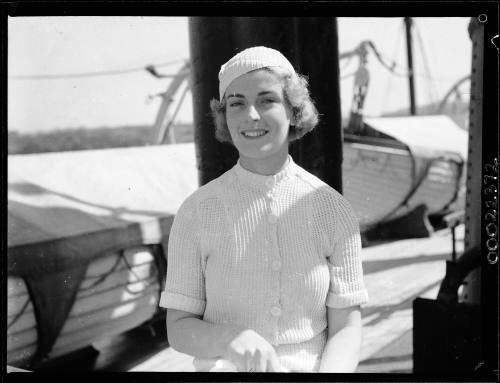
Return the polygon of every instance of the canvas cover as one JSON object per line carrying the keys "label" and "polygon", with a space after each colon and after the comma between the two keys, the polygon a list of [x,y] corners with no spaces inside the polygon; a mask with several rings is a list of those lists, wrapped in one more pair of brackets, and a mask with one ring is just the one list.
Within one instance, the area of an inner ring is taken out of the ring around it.
{"label": "canvas cover", "polygon": [[429,115],[425,116],[386,117],[374,118],[364,118],[364,122],[372,128],[390,136],[407,145],[412,153],[421,157],[434,157],[444,155],[459,155],[464,162],[467,158],[468,144],[468,132],[462,129],[450,118],[444,115]]}

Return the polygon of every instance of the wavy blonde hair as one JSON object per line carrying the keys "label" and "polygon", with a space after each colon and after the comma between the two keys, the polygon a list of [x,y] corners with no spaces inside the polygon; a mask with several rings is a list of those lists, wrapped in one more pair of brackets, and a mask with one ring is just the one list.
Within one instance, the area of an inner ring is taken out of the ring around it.
{"label": "wavy blonde hair", "polygon": [[[289,142],[299,139],[315,128],[319,121],[319,115],[310,96],[308,88],[308,81],[305,76],[298,74],[292,75],[284,73],[275,68],[265,67],[256,70],[264,70],[277,76],[282,82],[284,99],[292,114],[289,135]],[[223,142],[232,143],[232,141],[226,119],[226,97],[224,96],[222,100],[213,99],[209,102],[215,127],[215,136],[218,141]]]}

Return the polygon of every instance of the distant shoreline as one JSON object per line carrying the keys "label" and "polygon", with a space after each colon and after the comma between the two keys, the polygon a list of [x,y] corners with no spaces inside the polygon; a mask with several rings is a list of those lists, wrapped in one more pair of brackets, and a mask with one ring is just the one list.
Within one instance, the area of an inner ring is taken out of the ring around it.
{"label": "distant shoreline", "polygon": [[[8,132],[8,154],[28,154],[69,151],[141,146],[145,146],[154,144],[153,126],[140,126],[101,127],[97,128],[76,128],[60,129],[30,133],[21,133],[14,130]],[[174,126],[176,142],[180,143],[187,142],[193,142],[193,128],[192,124],[178,124]]]}

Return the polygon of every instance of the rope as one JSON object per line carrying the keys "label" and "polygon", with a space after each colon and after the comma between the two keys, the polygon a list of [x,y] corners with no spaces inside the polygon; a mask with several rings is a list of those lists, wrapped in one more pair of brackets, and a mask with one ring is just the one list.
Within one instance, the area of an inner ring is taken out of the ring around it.
{"label": "rope", "polygon": [[15,323],[16,323],[19,318],[23,315],[27,308],[31,300],[29,296],[28,297],[26,300],[26,301],[20,311],[16,314],[11,322],[7,325],[7,329],[8,329]]}
{"label": "rope", "polygon": [[428,86],[429,98],[431,103],[434,103],[436,94],[434,81],[435,81],[433,76],[432,76],[427,56],[424,47],[424,45],[419,28],[417,28],[417,24],[415,22],[414,27],[414,28],[416,32],[417,38],[422,56],[425,70],[428,78],[427,78],[430,83],[429,88]]}
{"label": "rope", "polygon": [[[9,79],[18,80],[38,80],[57,79],[78,78],[91,77],[104,76],[119,75],[142,71],[147,70],[148,67],[152,67],[152,65],[149,65],[145,67],[139,67],[121,70],[98,71],[96,72],[70,73],[64,74],[42,75],[20,75],[8,76]],[[175,60],[154,65],[154,67],[159,67],[172,65],[180,62],[184,62],[184,60]],[[178,74],[170,74],[168,75],[162,75],[162,77],[174,77]]]}
{"label": "rope", "polygon": [[[399,65],[394,60],[388,59],[384,59],[383,55],[379,52],[372,41],[368,41],[367,44],[370,46],[376,57],[381,64],[383,66],[393,74],[397,76],[403,77],[407,77],[409,76],[409,72],[404,73],[396,71],[397,70],[393,69]],[[387,64],[385,60],[391,61],[391,65]]]}
{"label": "rope", "polygon": [[[188,83],[184,89],[179,101],[178,102],[176,106],[176,108],[167,126],[166,126],[161,138],[161,143],[165,142],[165,139],[170,130],[172,125],[173,125],[181,106],[182,106],[183,102],[184,99],[187,93],[190,88]],[[174,138],[174,142],[170,142],[175,144],[175,136]]]}
{"label": "rope", "polygon": [[[385,97],[380,101],[386,105],[383,105],[385,109],[385,106],[390,103],[389,102],[390,95],[392,94],[391,90],[392,86],[392,76],[388,75],[388,81],[386,89]],[[401,23],[399,32],[397,34],[397,38],[396,43],[394,47],[393,57],[395,56],[399,46],[401,37],[403,33],[404,25],[404,23]]]}
{"label": "rope", "polygon": [[[135,278],[135,281],[140,281],[141,279],[134,271],[132,266],[128,262],[124,254],[124,250],[120,250],[119,254],[115,263],[109,271],[102,275],[95,281],[90,285],[84,288],[79,289],[82,291],[86,291],[96,286],[101,283],[111,275],[115,271],[116,271],[122,259],[127,268]],[[131,290],[127,284],[125,290],[134,295],[141,293],[142,292],[135,292]],[[148,287],[152,286],[155,283],[150,283],[145,286]],[[150,278],[154,276],[153,274]]]}
{"label": "rope", "polygon": [[352,56],[348,56],[350,57],[347,57],[346,63],[340,68],[341,71],[345,69],[349,64],[352,60]]}
{"label": "rope", "polygon": [[[386,222],[401,208],[407,205],[409,201],[419,188],[423,182],[425,178],[427,178],[429,170],[431,166],[435,159],[431,159],[425,162],[425,166],[421,174],[417,174],[417,160],[415,156],[412,152],[408,146],[407,148],[412,164],[412,185],[409,191],[400,203],[393,209],[388,213],[380,219],[377,225],[380,225]],[[417,175],[419,177],[417,180]]]}
{"label": "rope", "polygon": [[[375,46],[373,42],[367,40],[367,43],[373,51],[376,57],[382,66],[383,66],[395,76],[403,77],[407,77],[411,74],[408,71],[404,72],[397,71],[393,68],[401,67],[397,62],[393,60],[388,58],[379,51]],[[428,79],[436,81],[437,79],[429,75],[418,73],[414,73],[413,76]],[[440,79],[449,79],[449,77],[440,77]],[[389,65],[387,61],[391,63]]]}
{"label": "rope", "polygon": [[117,269],[119,264],[120,264],[120,256],[118,256],[116,261],[115,263],[110,270],[106,273],[101,275],[98,279],[88,286],[84,288],[80,288],[81,291],[85,291],[90,289],[96,286],[104,281]]}
{"label": "rope", "polygon": [[355,72],[342,76],[341,77],[340,79],[342,80],[353,76],[357,73]]}
{"label": "rope", "polygon": [[453,85],[452,87],[443,98],[441,102],[438,107],[437,111],[440,112],[442,111],[448,99],[453,93],[458,94],[459,90],[459,88],[463,83],[471,78],[470,74],[468,74]]}
{"label": "rope", "polygon": [[[120,254],[121,260],[122,258],[126,266],[131,273],[136,279],[136,281],[140,281],[141,280],[139,276],[135,273],[132,267],[128,262],[125,256],[124,255],[124,251],[121,251]],[[144,291],[134,291],[130,290],[130,288],[128,284],[124,287],[126,291],[133,295],[137,295],[142,293]],[[145,289],[146,289],[155,284],[154,282],[150,282],[150,283],[145,284]],[[156,275],[152,274],[149,278],[151,278]]]}

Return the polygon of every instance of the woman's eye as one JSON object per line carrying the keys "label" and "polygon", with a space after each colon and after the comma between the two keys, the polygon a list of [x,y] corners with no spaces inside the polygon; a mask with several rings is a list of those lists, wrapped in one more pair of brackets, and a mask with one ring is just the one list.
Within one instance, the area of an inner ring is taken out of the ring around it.
{"label": "woman's eye", "polygon": [[265,98],[267,99],[263,99],[262,98],[261,103],[267,105],[271,104],[275,102],[275,99],[271,98]]}
{"label": "woman's eye", "polygon": [[230,102],[229,105],[231,107],[235,107],[243,105],[244,104],[240,101],[233,101],[235,102]]}

